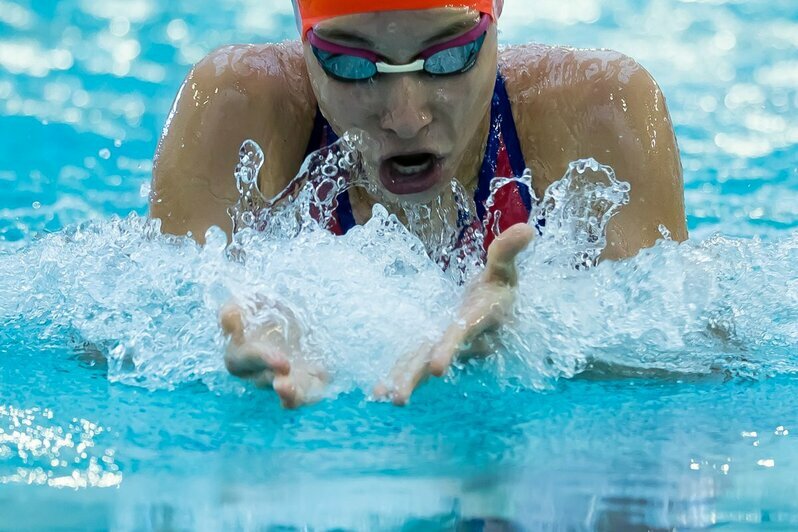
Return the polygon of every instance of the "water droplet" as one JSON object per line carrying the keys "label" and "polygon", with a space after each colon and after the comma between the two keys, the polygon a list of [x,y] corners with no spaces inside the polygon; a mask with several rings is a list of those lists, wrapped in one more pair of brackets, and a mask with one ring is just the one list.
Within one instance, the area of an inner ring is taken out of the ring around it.
{"label": "water droplet", "polygon": [[139,191],[139,197],[144,198],[149,198],[149,197],[151,193],[151,185],[149,181],[146,181],[141,184]]}

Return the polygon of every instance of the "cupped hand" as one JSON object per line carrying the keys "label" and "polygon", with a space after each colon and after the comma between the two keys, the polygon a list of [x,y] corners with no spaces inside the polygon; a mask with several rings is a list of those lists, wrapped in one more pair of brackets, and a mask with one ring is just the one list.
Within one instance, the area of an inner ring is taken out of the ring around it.
{"label": "cupped hand", "polygon": [[515,297],[518,280],[516,258],[530,243],[534,235],[534,229],[527,224],[516,224],[503,233],[490,246],[485,270],[467,290],[458,312],[457,318],[447,329],[437,342],[427,344],[399,360],[392,370],[386,382],[378,385],[374,391],[375,396],[380,399],[392,400],[394,404],[405,405],[417,387],[429,376],[441,377],[446,374],[454,361],[465,357],[484,356],[489,354],[480,344],[487,334],[499,328],[511,312]]}
{"label": "cupped hand", "polygon": [[279,314],[282,319],[272,319],[254,326],[248,327],[249,316],[247,309],[235,302],[230,302],[220,310],[220,324],[228,340],[225,356],[225,363],[229,372],[235,376],[252,382],[257,386],[263,388],[273,388],[280,398],[283,406],[292,409],[316,402],[321,399],[328,380],[327,372],[321,367],[304,359],[300,344],[300,330],[293,315],[285,309]]}

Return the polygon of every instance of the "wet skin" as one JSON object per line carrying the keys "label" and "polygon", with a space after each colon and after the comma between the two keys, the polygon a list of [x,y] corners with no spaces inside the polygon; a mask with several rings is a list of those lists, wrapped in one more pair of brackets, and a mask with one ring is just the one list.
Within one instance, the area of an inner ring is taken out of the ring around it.
{"label": "wet skin", "polygon": [[[615,169],[618,176],[631,184],[631,200],[610,223],[604,259],[623,259],[661,239],[660,225],[666,226],[678,242],[687,239],[681,162],[664,96],[650,75],[631,58],[612,51],[580,50],[533,45],[497,49],[495,25],[474,69],[458,77],[429,79],[424,73],[386,76],[373,83],[347,84],[328,78],[302,43],[228,46],[215,51],[195,66],[182,87],[166,125],[155,160],[151,215],[162,220],[164,232],[190,235],[202,243],[204,232],[214,224],[231,232],[227,208],[238,200],[232,173],[240,144],[250,137],[262,146],[268,162],[258,179],[265,196],[277,195],[300,169],[318,104],[338,134],[352,128],[366,130],[373,142],[365,164],[375,176],[393,154],[432,152],[441,162],[441,176],[455,176],[473,194],[488,132],[489,107],[497,66],[504,75],[527,165],[533,170],[535,191],[540,198],[548,186],[563,175],[570,161],[591,156]],[[375,394],[405,404],[416,387],[427,375],[443,376],[465,345],[476,346],[481,335],[498,327],[513,305],[516,256],[533,237],[527,226],[515,226],[492,246],[486,271],[467,291],[456,320],[437,344],[423,347],[399,362],[386,383],[378,387]],[[288,335],[275,333],[273,325],[249,328],[245,308],[232,302],[220,314],[223,329],[230,339],[226,359],[230,372],[264,386],[274,386],[285,406],[294,407],[321,398],[326,378],[323,368],[309,367]],[[370,46],[396,63],[410,61],[424,46],[419,44],[451,28],[467,31],[477,15],[457,8],[416,12],[384,13],[343,17],[320,24],[318,33],[343,45]],[[372,198],[359,191],[352,194],[354,216],[360,224],[368,220],[373,202],[397,197],[384,187],[381,198]],[[421,202],[437,194],[447,179],[405,198]]]}

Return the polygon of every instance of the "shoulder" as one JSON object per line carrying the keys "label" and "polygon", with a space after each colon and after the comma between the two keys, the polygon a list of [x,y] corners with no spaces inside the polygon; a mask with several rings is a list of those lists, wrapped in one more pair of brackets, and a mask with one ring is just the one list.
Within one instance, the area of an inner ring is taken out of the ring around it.
{"label": "shoulder", "polygon": [[305,67],[301,46],[298,42],[287,42],[256,45],[248,44],[227,45],[216,49],[195,65],[187,80],[205,90],[212,89],[215,95],[223,91],[233,91],[256,101],[268,102],[277,100],[284,103],[292,102],[309,107],[315,103]]}
{"label": "shoulder", "polygon": [[180,234],[189,230],[196,235],[202,235],[209,225],[229,226],[226,210],[238,194],[232,175],[242,142],[251,138],[263,148],[268,164],[264,166],[259,177],[261,191],[268,196],[276,195],[299,170],[311,131],[316,107],[299,42],[261,45],[233,45],[218,48],[196,64],[183,82],[162,132],[154,162],[152,214],[162,219],[166,230]]}
{"label": "shoulder", "polygon": [[536,176],[535,188],[540,198],[547,186],[561,177],[571,161],[591,157],[612,167],[618,176],[632,186],[630,201],[611,224],[607,257],[629,256],[661,239],[658,227],[662,224],[669,228],[677,240],[686,239],[681,162],[671,120],[663,94],[650,73],[631,57],[611,50],[583,50],[535,45],[503,49],[500,60],[527,164]]}
{"label": "shoulder", "polygon": [[[277,193],[295,173],[301,164],[315,114],[316,102],[309,82],[301,46],[297,41],[274,44],[250,45],[229,45],[216,49],[196,64],[186,78],[177,97],[163,133],[156,162],[162,167],[173,160],[176,165],[185,166],[184,154],[196,155],[199,160],[210,158],[234,165],[240,143],[252,138],[262,146],[270,162],[261,179],[264,194]],[[170,149],[170,143],[175,144],[178,149]]]}
{"label": "shoulder", "polygon": [[511,98],[520,105],[558,104],[567,99],[570,105],[591,106],[609,101],[608,97],[622,93],[632,95],[638,94],[647,95],[654,91],[659,92],[659,87],[647,70],[634,59],[622,53],[606,49],[579,49],[531,44],[520,46],[505,47],[500,53],[500,67],[505,77]]}
{"label": "shoulder", "polygon": [[622,139],[628,141],[633,138],[642,141],[647,129],[673,134],[670,119],[660,88],[647,70],[631,57],[613,50],[587,50],[531,44],[504,48],[500,54],[500,67],[505,78],[514,114],[528,164],[540,166],[538,173],[545,173],[548,181],[559,178],[569,161],[590,156],[600,159]]}

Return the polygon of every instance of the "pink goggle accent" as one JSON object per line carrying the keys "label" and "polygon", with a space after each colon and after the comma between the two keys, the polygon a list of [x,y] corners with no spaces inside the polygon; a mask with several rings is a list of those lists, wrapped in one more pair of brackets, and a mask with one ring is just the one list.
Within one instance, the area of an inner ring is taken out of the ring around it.
{"label": "pink goggle accent", "polygon": [[492,21],[491,14],[482,13],[478,24],[472,29],[460,36],[445,42],[437,44],[426,49],[419,53],[416,60],[410,63],[399,65],[392,64],[381,61],[382,57],[372,51],[336,44],[319,37],[313,29],[309,30],[307,36],[309,43],[318,49],[332,54],[353,56],[363,58],[375,64],[379,73],[401,73],[416,72],[424,70],[425,61],[441,51],[472,43],[486,32]]}

